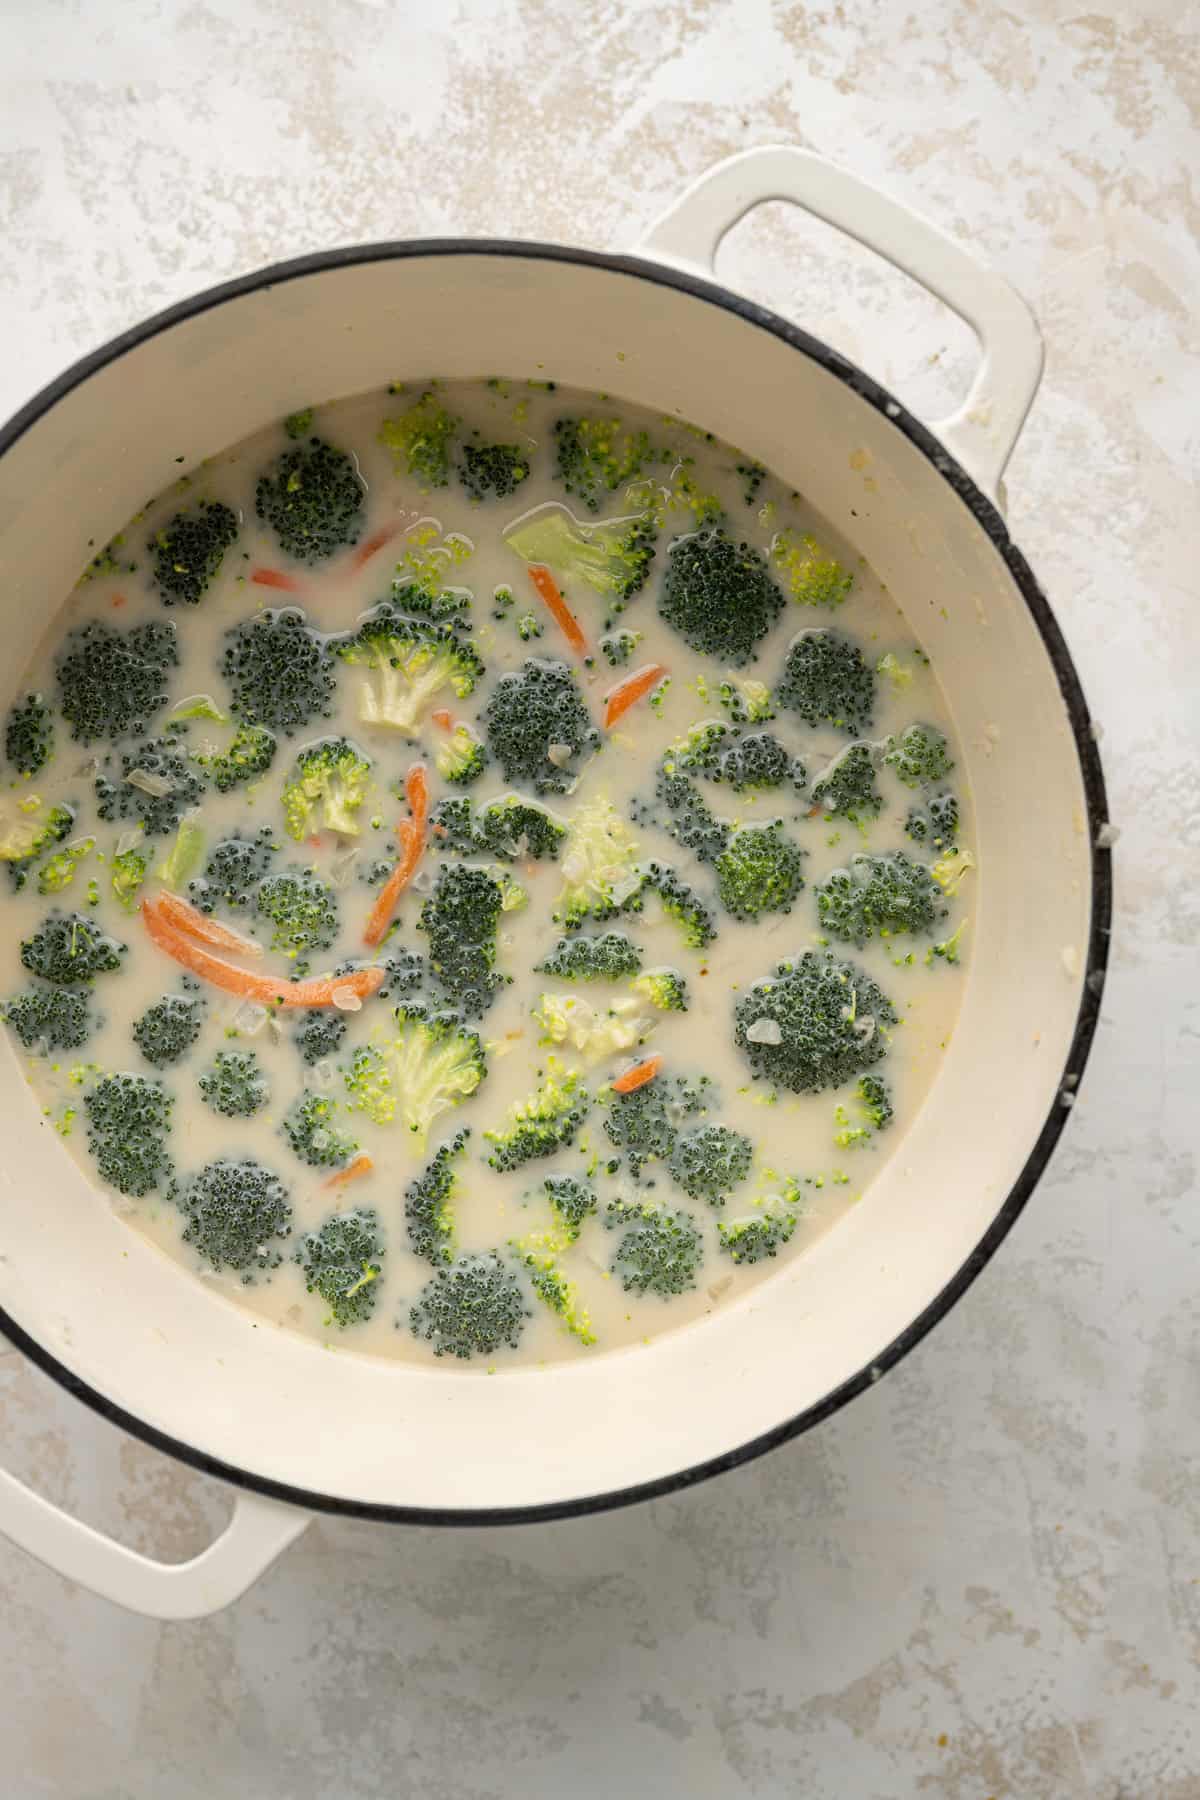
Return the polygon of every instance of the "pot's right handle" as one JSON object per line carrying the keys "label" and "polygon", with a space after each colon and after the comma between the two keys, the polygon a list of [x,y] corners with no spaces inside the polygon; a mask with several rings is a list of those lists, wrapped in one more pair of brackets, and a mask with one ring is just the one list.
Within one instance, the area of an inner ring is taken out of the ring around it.
{"label": "pot's right handle", "polygon": [[965,402],[956,413],[929,426],[989,497],[1003,505],[1002,476],[1038,386],[1043,366],[1043,342],[1034,314],[1012,286],[930,222],[856,176],[814,154],[791,146],[759,147],[728,158],[698,179],[653,225],[636,252],[688,270],[711,275],[721,238],[751,209],[770,200],[788,200],[853,237],[923,284],[971,326],[980,341],[983,359]]}

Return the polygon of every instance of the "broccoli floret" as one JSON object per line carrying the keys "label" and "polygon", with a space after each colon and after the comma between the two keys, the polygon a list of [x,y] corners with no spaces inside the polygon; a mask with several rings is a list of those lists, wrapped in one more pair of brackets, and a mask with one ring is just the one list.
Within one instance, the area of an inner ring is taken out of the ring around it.
{"label": "broccoli floret", "polygon": [[400,614],[389,603],[367,613],[354,633],[337,644],[338,655],[353,666],[369,671],[368,678],[360,684],[358,716],[364,723],[397,731],[409,738],[418,736],[424,719],[440,693],[448,689],[460,699],[470,694],[484,671],[478,652],[451,626]]}
{"label": "broccoli floret", "polygon": [[36,986],[17,995],[6,1003],[3,1010],[4,1019],[26,1049],[42,1054],[80,1048],[90,1036],[93,1026],[87,995],[77,990]]}
{"label": "broccoli floret", "polygon": [[331,717],[336,684],[329,641],[306,625],[304,614],[297,608],[267,609],[229,630],[221,667],[232,691],[234,709],[241,720],[289,736],[306,728],[314,717]]}
{"label": "broccoli floret", "polygon": [[455,1255],[455,1232],[454,1205],[461,1192],[460,1163],[470,1137],[469,1129],[464,1129],[438,1147],[421,1175],[410,1182],[405,1192],[405,1216],[409,1241],[414,1254],[436,1265],[453,1263]]}
{"label": "broccoli floret", "polygon": [[960,940],[967,924],[965,918],[946,940],[931,945],[926,952],[925,960],[926,966],[932,966],[935,961],[943,961],[951,966],[960,962],[961,948]]}
{"label": "broccoli floret", "polygon": [[7,796],[0,796],[0,860],[7,864],[14,888],[19,889],[23,886],[32,863],[54,844],[62,842],[74,826],[75,814],[71,807],[60,805],[46,806],[38,795],[30,795],[17,802]]}
{"label": "broccoli floret", "polygon": [[822,929],[833,936],[861,946],[871,937],[926,932],[947,913],[941,889],[924,865],[912,862],[901,851],[883,854],[859,854],[852,858],[849,867],[832,871],[816,888],[817,915]]}
{"label": "broccoli floret", "polygon": [[510,1246],[526,1269],[534,1295],[557,1315],[568,1332],[586,1346],[596,1342],[589,1312],[581,1303],[577,1287],[561,1270],[557,1261],[564,1245],[558,1232],[535,1233],[510,1241]]}
{"label": "broccoli floret", "polygon": [[552,1058],[551,1064],[539,1087],[525,1100],[510,1108],[508,1124],[505,1128],[487,1131],[483,1134],[494,1147],[487,1159],[491,1167],[503,1173],[511,1172],[531,1160],[553,1154],[571,1144],[590,1107],[590,1096],[577,1071],[562,1073]]}
{"label": "broccoli floret", "polygon": [[648,580],[656,550],[657,528],[645,512],[591,526],[579,523],[563,507],[548,505],[522,519],[504,533],[505,544],[527,564],[545,564],[564,582],[576,578],[610,601],[611,611],[617,615]]}
{"label": "broccoli floret", "polygon": [[172,1164],[165,1145],[171,1126],[173,1097],[157,1079],[133,1074],[102,1075],[85,1098],[88,1121],[88,1147],[96,1162],[101,1177],[121,1192],[136,1199],[156,1190],[172,1176]]}
{"label": "broccoli floret", "polygon": [[875,784],[875,751],[872,745],[861,742],[852,744],[842,751],[813,783],[812,800],[814,808],[821,810],[828,817],[844,817],[852,822],[862,824],[880,813],[883,802]]}
{"label": "broccoli floret", "polygon": [[769,574],[763,558],[749,544],[736,544],[717,529],[681,538],[671,547],[659,600],[659,614],[693,649],[739,666],[749,661],[783,609],[784,598]]}
{"label": "broccoli floret", "polygon": [[611,931],[595,936],[584,935],[560,938],[552,952],[536,967],[538,971],[569,980],[600,981],[618,981],[638,974],[642,964],[641,951],[629,938],[618,932]]}
{"label": "broccoli floret", "polygon": [[667,453],[654,448],[645,430],[629,430],[620,419],[577,418],[563,417],[554,424],[556,473],[567,492],[579,498],[592,513],[598,510],[606,497],[649,467],[664,460]]}
{"label": "broccoli floret", "polygon": [[[471,592],[465,588],[443,588],[440,577],[445,571],[445,557],[434,559],[431,552],[432,571],[436,570],[437,580],[413,581],[405,565],[393,581],[389,600],[383,604],[393,613],[408,618],[420,618],[438,624],[453,624],[460,632],[470,629]],[[467,541],[454,538],[452,543],[459,545]]]}
{"label": "broccoli floret", "polygon": [[21,946],[21,962],[30,973],[56,986],[74,986],[91,982],[96,976],[119,969],[127,947],[101,930],[98,925],[77,913],[51,913]]}
{"label": "broccoli floret", "polygon": [[876,677],[855,643],[843,635],[829,629],[812,629],[798,635],[787,652],[782,678],[775,692],[780,704],[796,712],[810,726],[830,725],[856,737],[872,723]]}
{"label": "broccoli floret", "polygon": [[88,857],[95,846],[95,837],[88,836],[77,841],[51,856],[41,867],[38,873],[38,892],[44,896],[60,893],[73,883],[79,865]]}
{"label": "broccoli floret", "polygon": [[746,1056],[755,1079],[764,1078],[795,1093],[814,1093],[849,1082],[879,1061],[888,1051],[887,1027],[898,1023],[895,1008],[875,982],[858,968],[829,954],[806,952],[794,961],[780,963],[771,976],[762,978],[734,1002],[735,1044]]}
{"label": "broccoli floret", "polygon": [[609,1093],[604,1123],[605,1132],[615,1146],[624,1152],[633,1178],[640,1179],[643,1166],[651,1160],[665,1160],[673,1150],[682,1120],[705,1114],[712,1089],[706,1077],[693,1082],[681,1077],[666,1079],[660,1077],[627,1094]]}
{"label": "broccoli floret", "polygon": [[974,855],[966,848],[950,848],[931,867],[930,873],[946,895],[952,897],[956,895],[964,879],[976,865]]}
{"label": "broccoli floret", "polygon": [[[392,941],[387,955],[381,958],[377,955],[370,958],[370,966],[383,966],[385,978],[373,997],[379,1001],[410,999],[420,988],[436,986],[427,961],[419,953]],[[337,970],[338,974],[348,972],[355,967],[364,965],[350,963]]]}
{"label": "broccoli floret", "polygon": [[460,421],[450,414],[432,390],[426,390],[411,407],[397,417],[385,420],[380,428],[379,441],[391,451],[397,473],[406,473],[413,478],[422,493],[448,485],[451,467],[451,446]]}
{"label": "broccoli floret", "polygon": [[93,620],[69,634],[55,664],[61,710],[75,739],[84,742],[144,733],[151,718],[167,703],[167,670],[178,664],[175,626],[169,622],[150,622],[123,633],[101,621]]}
{"label": "broccoli floret", "polygon": [[765,824],[738,825],[729,836],[727,847],[715,863],[720,901],[734,918],[753,921],[766,913],[789,912],[804,883],[802,870],[805,853],[784,835],[781,820]]}
{"label": "broccoli floret", "polygon": [[[715,862],[726,848],[730,834],[730,825],[715,815],[693,782],[684,773],[669,770],[665,765],[659,768],[656,777],[655,792],[662,809],[661,814],[651,814],[673,838],[703,862]],[[641,819],[644,812],[639,804],[634,817]]]}
{"label": "broccoli floret", "polygon": [[645,876],[638,862],[639,851],[623,820],[604,794],[579,804],[569,823],[562,861],[564,885],[555,904],[554,920],[572,930],[588,917],[600,923],[626,910],[637,910]]}
{"label": "broccoli floret", "polygon": [[318,1228],[302,1235],[291,1259],[302,1267],[307,1292],[319,1294],[330,1310],[325,1325],[336,1323],[341,1329],[365,1322],[375,1310],[384,1246],[380,1222],[374,1209],[366,1208],[331,1214]]}
{"label": "broccoli floret", "polygon": [[776,716],[770,692],[766,685],[749,677],[736,677],[720,682],[716,696],[726,713],[735,726],[769,721]]}
{"label": "broccoli floret", "polygon": [[597,1195],[588,1184],[570,1175],[553,1174],[546,1177],[542,1185],[556,1220],[568,1242],[577,1240],[587,1217],[597,1211]]}
{"label": "broccoli floret", "polygon": [[51,710],[40,693],[31,693],[10,709],[6,723],[5,748],[8,759],[20,774],[31,777],[43,768],[53,753],[54,734]]}
{"label": "broccoli floret", "polygon": [[487,1075],[486,1063],[481,1040],[452,1014],[433,1014],[416,1005],[396,1008],[391,1029],[375,1031],[370,1042],[355,1049],[345,1076],[347,1109],[363,1113],[378,1125],[400,1121],[413,1138],[422,1144],[435,1119],[473,1094]]}
{"label": "broccoli floret", "polygon": [[114,854],[111,859],[110,876],[112,890],[119,903],[126,912],[133,912],[138,904],[138,893],[145,880],[150,860],[148,853],[132,846],[127,850]]}
{"label": "broccoli floret", "polygon": [[263,828],[252,838],[245,838],[236,833],[216,844],[210,854],[202,875],[188,882],[188,891],[192,902],[203,912],[210,915],[219,905],[231,911],[245,911],[253,905],[259,884],[269,871],[277,848],[269,829]]}
{"label": "broccoli floret", "polygon": [[538,793],[567,793],[577,780],[580,756],[598,747],[600,741],[571,671],[565,663],[528,658],[520,669],[503,674],[496,683],[484,709],[484,723],[489,746],[507,780],[528,784]]}
{"label": "broccoli floret", "polygon": [[544,635],[544,626],[542,622],[533,612],[529,611],[521,615],[516,622],[518,635],[523,642],[528,642],[540,638]]}
{"label": "broccoli floret", "polygon": [[444,864],[439,868],[434,889],[423,905],[418,928],[429,937],[430,962],[435,974],[468,1019],[482,1017],[507,979],[495,971],[499,917],[504,909],[504,891],[500,881],[488,871],[477,867]]}
{"label": "broccoli floret", "polygon": [[218,792],[225,793],[244,783],[256,781],[267,773],[271,766],[277,749],[277,740],[271,731],[260,725],[239,724],[227,749],[211,755],[197,754],[194,758],[208,773]]}
{"label": "broccoli floret", "polygon": [[684,946],[695,949],[704,949],[717,935],[717,922],[713,910],[698,892],[688,884],[671,868],[653,861],[643,870],[645,890],[657,892],[663,913],[674,921],[680,929]]}
{"label": "broccoli floret", "polygon": [[486,747],[465,723],[457,723],[448,738],[440,739],[435,748],[435,765],[442,778],[452,785],[465,786],[472,784],[485,772],[489,759]]}
{"label": "broccoli floret", "polygon": [[491,497],[501,499],[511,497],[530,474],[530,456],[527,448],[514,444],[465,443],[463,447],[459,472],[463,487],[472,501],[479,502]]}
{"label": "broccoli floret", "polygon": [[712,780],[730,785],[737,793],[771,790],[789,783],[798,790],[804,786],[807,776],[805,767],[799,758],[790,756],[774,736],[765,732],[747,734],[722,751],[712,772]]}
{"label": "broccoli floret", "polygon": [[885,743],[882,760],[884,764],[892,768],[902,783],[908,787],[929,786],[944,779],[954,767],[945,735],[933,725],[914,723],[905,728],[898,736],[890,736]]}
{"label": "broccoli floret", "polygon": [[335,895],[314,871],[292,869],[265,876],[259,884],[255,897],[256,913],[273,925],[272,946],[293,958],[302,958],[312,950],[328,948],[336,938],[339,923]]}
{"label": "broccoli floret", "polygon": [[161,1068],[174,1064],[187,1054],[198,1037],[204,1017],[204,1002],[193,996],[169,995],[149,1006],[132,1027],[132,1037],[145,1058],[154,1067]]}
{"label": "broccoli floret", "polygon": [[797,1212],[765,1212],[728,1223],[720,1220],[717,1227],[719,1246],[735,1264],[753,1265],[765,1259],[773,1258],[792,1236],[799,1221]]}
{"label": "broccoli floret", "polygon": [[250,1117],[259,1111],[269,1100],[269,1088],[254,1052],[234,1052],[218,1051],[211,1066],[199,1076],[198,1086],[205,1102],[214,1112],[227,1117]]}
{"label": "broccoli floret", "polygon": [[[694,475],[694,458],[685,457],[676,461],[666,481],[650,478],[632,484],[626,491],[625,503],[647,509],[650,519],[659,530],[671,522],[680,519],[691,529],[719,525],[723,518],[723,509],[717,495],[700,490]],[[697,433],[712,442],[711,434]]]}
{"label": "broccoli floret", "polygon": [[661,768],[668,774],[686,773],[700,775],[709,779],[718,779],[722,754],[728,744],[735,741],[728,727],[718,720],[706,719],[694,724],[663,753]]}
{"label": "broccoli floret", "polygon": [[120,776],[115,782],[100,774],[95,781],[98,816],[105,820],[125,819],[139,822],[147,836],[168,835],[175,831],[183,814],[199,804],[205,790],[205,781],[185,753],[179,740],[172,737],[148,740],[121,756]]}
{"label": "broccoli floret", "polygon": [[735,464],[735,473],[741,478],[743,503],[748,507],[753,506],[756,500],[758,492],[767,472],[763,465],[751,460]]}
{"label": "broccoli floret", "polygon": [[283,424],[286,435],[293,440],[301,439],[310,433],[315,410],[311,405],[291,413],[284,418]]}
{"label": "broccoli floret", "polygon": [[484,853],[504,862],[556,859],[568,828],[542,806],[508,795],[473,812],[469,800],[458,796],[441,801],[432,814],[431,825],[443,848],[466,855]]}
{"label": "broccoli floret", "polygon": [[532,1015],[543,1030],[538,1043],[568,1046],[576,1058],[585,1065],[609,1059],[618,1052],[628,1050],[643,1042],[658,1022],[645,1012],[634,996],[624,996],[613,1000],[601,1012],[575,994],[543,993]]}
{"label": "broccoli floret", "polygon": [[689,1007],[688,991],[685,979],[679,971],[670,967],[659,967],[647,971],[632,983],[632,991],[642,996],[658,1009],[664,1011],[687,1011]]}
{"label": "broccoli floret", "polygon": [[410,1309],[409,1321],[413,1336],[431,1343],[436,1356],[452,1355],[465,1360],[476,1354],[490,1354],[503,1345],[516,1349],[530,1311],[518,1276],[493,1252],[487,1254],[462,1256],[451,1267],[437,1271]]}
{"label": "broccoli floret", "polygon": [[292,1209],[285,1183],[251,1158],[219,1157],[209,1162],[182,1187],[176,1198],[187,1219],[181,1241],[192,1246],[215,1270],[230,1269],[241,1274],[246,1284],[281,1264],[282,1252],[272,1240],[285,1240],[291,1233]]}
{"label": "broccoli floret", "polygon": [[256,515],[273,529],[283,550],[300,561],[313,566],[359,540],[366,488],[350,455],[314,436],[308,443],[287,451],[259,478],[256,489]]}
{"label": "broccoli floret", "polygon": [[906,834],[916,843],[928,842],[935,848],[943,851],[954,845],[959,827],[959,807],[955,796],[946,790],[930,797],[926,804],[911,807],[905,825]]}
{"label": "broccoli floret", "polygon": [[313,1168],[342,1168],[357,1154],[359,1146],[353,1138],[337,1130],[332,1123],[337,1110],[337,1103],[329,1097],[305,1090],[297,1097],[284,1118],[280,1128],[296,1157]]}
{"label": "broccoli floret", "polygon": [[320,828],[356,837],[360,829],[356,815],[367,797],[372,766],[369,758],[351,741],[343,737],[330,737],[303,747],[282,790],[282,804],[287,833],[298,841]]}
{"label": "broccoli floret", "polygon": [[624,629],[601,636],[599,647],[609,665],[615,667],[627,664],[633,652],[642,638],[642,633]]}
{"label": "broccoli floret", "polygon": [[293,1040],[304,1063],[313,1066],[323,1059],[336,1054],[346,1034],[348,1020],[334,1009],[305,1011],[294,1027]]}
{"label": "broccoli floret", "polygon": [[853,1098],[860,1123],[856,1124],[846,1107],[839,1104],[835,1110],[835,1123],[838,1128],[834,1136],[834,1142],[839,1148],[846,1149],[861,1146],[869,1141],[876,1131],[886,1129],[893,1120],[894,1110],[887,1084],[879,1077],[867,1074],[860,1077]]}
{"label": "broccoli floret", "polygon": [[854,575],[826,553],[812,536],[784,529],[776,534],[770,546],[770,559],[785,584],[790,599],[795,603],[809,606],[835,608],[843,604],[853,585]]}
{"label": "broccoli floret", "polygon": [[620,1279],[625,1290],[643,1295],[652,1293],[666,1299],[695,1288],[697,1272],[703,1260],[703,1240],[689,1213],[616,1200],[608,1205],[603,1219],[607,1229],[624,1231],[612,1260],[612,1273]]}
{"label": "broccoli floret", "polygon": [[238,522],[233,510],[221,503],[202,500],[193,512],[182,511],[174,516],[166,527],[147,542],[147,549],[153,553],[153,576],[163,605],[196,605],[218,574],[225,554],[238,536]]}
{"label": "broccoli floret", "polygon": [[747,1178],[753,1158],[752,1141],[740,1132],[719,1123],[708,1123],[681,1134],[677,1139],[667,1161],[672,1177],[690,1198],[705,1201],[715,1208],[723,1205],[728,1195]]}

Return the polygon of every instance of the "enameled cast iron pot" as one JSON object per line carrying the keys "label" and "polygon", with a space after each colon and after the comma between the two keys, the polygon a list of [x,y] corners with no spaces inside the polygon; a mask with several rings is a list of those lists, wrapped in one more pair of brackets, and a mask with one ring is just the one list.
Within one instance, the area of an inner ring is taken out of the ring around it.
{"label": "enameled cast iron pot", "polygon": [[[306,257],[233,281],[163,313],[86,358],[43,391],[0,434],[5,704],[88,551],[177,476],[183,419],[189,463],[220,451],[305,398],[349,395],[406,375],[555,377],[698,421],[789,480],[856,545],[903,604],[947,691],[978,815],[973,951],[957,1033],[925,1107],[861,1204],[826,1238],[727,1310],[643,1348],[497,1375],[385,1363],[260,1327],[134,1235],[91,1188],[41,1121],[7,1043],[0,1092],[0,1328],[41,1367],[119,1426],[238,1487],[227,1532],[195,1562],[165,1568],[112,1543],[0,1474],[0,1529],[65,1574],[125,1605],[163,1617],[199,1616],[234,1599],[320,1509],[389,1521],[501,1523],[556,1518],[659,1494],[736,1465],[822,1420],[899,1360],[959,1298],[1015,1221],[1059,1136],[1096,1025],[1110,914],[1102,775],[1081,688],[1053,615],[1002,520],[1000,477],[1040,377],[1037,325],[1013,290],[931,226],[815,156],[784,147],[751,151],[711,170],[657,225],[634,257],[528,243],[464,239],[383,243]],[[929,428],[830,348],[712,281],[712,257],[722,235],[753,205],[785,198],[840,226],[924,283],[974,327],[982,365],[962,411]]]}

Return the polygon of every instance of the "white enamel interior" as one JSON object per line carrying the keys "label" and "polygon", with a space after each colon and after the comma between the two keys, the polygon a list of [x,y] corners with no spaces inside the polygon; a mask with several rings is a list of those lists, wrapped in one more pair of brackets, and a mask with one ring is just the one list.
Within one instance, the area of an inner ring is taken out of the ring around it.
{"label": "white enamel interior", "polygon": [[862,550],[891,588],[933,658],[952,706],[978,813],[980,880],[972,925],[977,945],[957,1034],[928,1104],[863,1202],[833,1233],[730,1309],[643,1348],[536,1371],[487,1374],[373,1361],[259,1324],[153,1250],[89,1189],[37,1113],[6,1041],[0,1090],[0,1306],[75,1375],[139,1420],[250,1475],[358,1503],[463,1510],[551,1505],[644,1484],[734,1450],[812,1406],[879,1356],[939,1295],[991,1226],[1055,1102],[1081,998],[1091,895],[1081,771],[1058,684],[1035,623],[1001,559],[953,489],[891,423],[803,353],[733,312],[665,285],[602,267],[505,255],[434,253],[316,272],[215,305],[126,352],[66,394],[0,460],[5,706],[32,647],[97,543],[179,472],[299,404],[418,374],[552,376],[696,419],[789,479]]}

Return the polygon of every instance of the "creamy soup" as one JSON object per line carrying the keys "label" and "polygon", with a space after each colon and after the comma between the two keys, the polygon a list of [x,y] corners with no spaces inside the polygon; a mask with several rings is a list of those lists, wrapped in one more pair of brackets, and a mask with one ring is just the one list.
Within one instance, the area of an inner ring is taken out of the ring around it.
{"label": "creamy soup", "polygon": [[731,1304],[838,1223],[901,1142],[941,1064],[958,1006],[975,880],[970,808],[939,683],[897,603],[847,543],[769,472],[699,429],[594,395],[499,380],[413,384],[297,413],[183,477],[96,555],[24,678],[8,721],[3,823],[5,1008],[10,1035],[44,1120],[128,1224],[230,1301],[335,1347],[457,1368],[602,1355]]}

